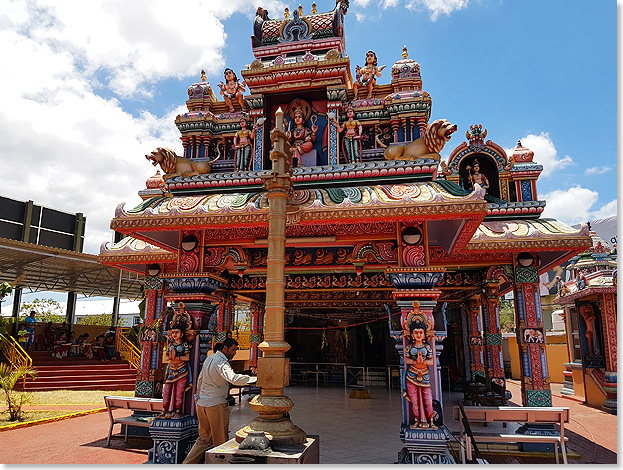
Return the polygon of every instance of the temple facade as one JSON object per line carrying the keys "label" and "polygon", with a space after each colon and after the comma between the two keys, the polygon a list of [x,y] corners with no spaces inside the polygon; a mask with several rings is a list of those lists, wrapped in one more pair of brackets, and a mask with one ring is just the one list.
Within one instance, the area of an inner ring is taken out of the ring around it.
{"label": "temple facade", "polygon": [[[190,342],[190,378],[196,378],[211,338],[222,340],[232,325],[235,302],[248,302],[251,312],[251,365],[258,368],[258,385],[271,391],[274,380],[287,386],[289,371],[274,373],[275,342],[283,342],[287,368],[289,344],[264,333],[279,307],[288,321],[346,332],[351,325],[376,324],[388,351],[381,363],[397,351],[404,408],[399,438],[406,444],[399,461],[449,463],[441,394],[440,355],[448,356],[466,382],[482,377],[486,381],[505,381],[498,301],[500,297],[513,290],[522,369],[522,404],[532,406],[551,406],[538,276],[592,246],[587,226],[574,229],[557,220],[540,218],[546,202],[538,198],[536,182],[543,168],[519,141],[511,156],[487,136],[487,128],[477,123],[464,130],[465,141],[459,143],[450,116],[432,118],[432,97],[424,90],[420,66],[403,47],[390,69],[378,65],[373,50],[355,64],[345,52],[344,18],[349,1],[338,0],[334,11],[304,13],[302,7],[274,20],[260,7],[253,25],[252,50],[255,60],[238,73],[226,68],[223,82],[212,86],[205,77],[188,87],[187,111],[174,120],[181,134],[181,154],[161,146],[145,157],[163,171],[147,181],[140,204],[119,204],[110,227],[126,238],[102,245],[100,262],[146,274],[146,323],[170,328],[167,306],[183,304],[197,333]],[[163,341],[145,341],[135,394],[156,397],[164,387]],[[267,281],[270,266],[280,265],[283,306],[266,305],[275,279]],[[180,429],[193,428],[195,380],[189,380]],[[165,418],[153,433],[155,460],[173,461],[178,457],[157,447],[168,431]],[[300,330],[287,336],[301,357],[312,355],[314,346],[305,345],[307,332]],[[336,362],[366,362],[366,356],[348,349],[348,338],[332,358]],[[177,441],[180,456],[193,436],[190,431]],[[275,256],[273,236],[283,239],[283,252]],[[279,220],[270,217],[278,202],[284,203]],[[445,147],[451,155],[444,161],[439,154]],[[269,231],[282,224],[281,236]]]}

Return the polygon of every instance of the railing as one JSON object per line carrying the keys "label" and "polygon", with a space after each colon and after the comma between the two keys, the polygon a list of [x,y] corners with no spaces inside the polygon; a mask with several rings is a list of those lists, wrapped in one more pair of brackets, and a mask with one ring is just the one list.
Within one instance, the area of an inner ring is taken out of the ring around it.
{"label": "railing", "polygon": [[140,365],[141,351],[128,339],[127,334],[130,328],[126,327],[122,328],[117,328],[116,341],[115,348],[125,360],[127,360],[131,367],[135,369],[139,369]]}
{"label": "railing", "polygon": [[[32,368],[32,359],[27,353],[11,335],[7,337],[1,334],[0,335],[0,352],[5,360],[9,363],[11,367],[15,369],[24,368]],[[24,376],[23,383],[25,389],[26,376]]]}

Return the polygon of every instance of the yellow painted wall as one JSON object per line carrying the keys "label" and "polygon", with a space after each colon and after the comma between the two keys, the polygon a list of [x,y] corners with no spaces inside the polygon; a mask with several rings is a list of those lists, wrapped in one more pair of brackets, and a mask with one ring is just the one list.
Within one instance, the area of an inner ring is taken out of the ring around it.
{"label": "yellow painted wall", "polygon": [[563,372],[565,368],[563,364],[568,362],[568,356],[567,347],[565,343],[561,344],[547,344],[547,361],[549,374],[551,383],[563,383],[564,379]]}
{"label": "yellow painted wall", "polygon": [[586,382],[586,404],[597,407],[601,407],[605,398],[603,393],[596,384],[591,376],[588,373],[585,378]]}
{"label": "yellow painted wall", "polygon": [[[568,355],[565,336],[556,335],[551,338],[552,342],[550,345],[550,336],[547,337],[548,344],[546,345],[547,351],[548,369],[551,383],[564,383],[563,371],[565,370],[564,363],[568,362]],[[519,352],[516,335],[502,340],[508,342],[508,350],[510,355],[511,367],[511,377],[517,380],[521,379],[521,368]]]}
{"label": "yellow painted wall", "polygon": [[584,380],[584,375],[582,369],[572,369],[573,376],[574,396],[581,399],[585,399]]}
{"label": "yellow painted wall", "polygon": [[521,368],[519,352],[516,335],[508,338],[509,344],[509,349],[511,365],[511,377],[517,380],[521,379]]}

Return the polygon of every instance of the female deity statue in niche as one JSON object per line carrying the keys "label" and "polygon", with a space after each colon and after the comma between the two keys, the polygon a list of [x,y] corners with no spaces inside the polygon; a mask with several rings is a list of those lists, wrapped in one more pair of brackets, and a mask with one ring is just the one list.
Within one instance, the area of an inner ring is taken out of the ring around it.
{"label": "female deity statue in niche", "polygon": [[469,189],[474,190],[474,184],[479,184],[486,191],[489,187],[489,182],[487,178],[484,174],[480,173],[480,166],[478,160],[474,160],[472,164],[474,167],[468,165],[466,168],[469,172],[468,183]]}
{"label": "female deity statue in niche", "polygon": [[304,125],[305,119],[305,114],[303,108],[299,106],[295,106],[291,114],[295,126],[293,130],[288,130],[286,134],[290,140],[292,152],[292,164],[295,166],[302,166],[302,155],[312,150],[316,138],[316,134],[318,127],[315,123],[318,117],[314,116],[311,116],[311,120],[312,124],[311,129]]}
{"label": "female deity statue in niche", "polygon": [[240,119],[240,124],[241,130],[236,132],[233,142],[235,150],[235,171],[250,171],[251,169],[252,144],[255,137],[255,132],[257,128],[256,124],[250,132],[247,128],[247,122],[244,117]]}
{"label": "female deity statue in niche", "polygon": [[343,127],[339,126],[338,122],[333,116],[331,119],[335,124],[337,128],[337,132],[340,133],[345,129],[346,131],[343,142],[344,152],[349,163],[361,162],[361,144],[362,126],[359,121],[354,119],[354,110],[352,106],[347,107],[347,116],[348,120],[344,122]]}
{"label": "female deity statue in niche", "polygon": [[376,77],[381,77],[381,72],[386,66],[377,67],[378,61],[375,53],[371,50],[366,53],[365,65],[363,68],[356,64],[356,80],[353,84],[354,99],[357,100],[358,96],[358,88],[361,86],[367,87],[368,91],[367,99],[371,99],[373,88],[376,83]]}
{"label": "female deity statue in niche", "polygon": [[437,429],[433,421],[434,414],[429,369],[434,363],[434,354],[427,339],[433,327],[425,314],[419,312],[419,304],[414,301],[414,309],[408,316],[405,325],[404,336],[410,339],[406,347],[404,360],[406,369],[405,376],[407,389],[402,392],[410,406],[415,421],[410,425],[411,429]]}
{"label": "female deity statue in niche", "polygon": [[244,109],[244,104],[243,93],[245,90],[245,86],[244,82],[240,82],[232,69],[226,68],[224,72],[225,84],[222,80],[219,84],[220,93],[224,98],[224,100],[231,112],[234,112],[234,108],[232,100],[236,99],[243,111]]}
{"label": "female deity statue in niche", "polygon": [[164,357],[163,362],[168,363],[163,390],[163,411],[155,418],[171,418],[175,419],[181,416],[183,401],[183,396],[188,387],[190,375],[189,359],[190,357],[190,346],[186,340],[185,334],[187,322],[181,321],[178,323],[174,323],[169,330],[168,335],[169,344]]}

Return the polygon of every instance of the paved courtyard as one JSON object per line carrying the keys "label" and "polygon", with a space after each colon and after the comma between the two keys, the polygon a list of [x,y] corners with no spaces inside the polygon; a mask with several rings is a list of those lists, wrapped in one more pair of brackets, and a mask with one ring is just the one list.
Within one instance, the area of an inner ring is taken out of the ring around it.
{"label": "paved courtyard", "polygon": [[[402,446],[399,436],[401,413],[400,395],[397,390],[390,391],[382,388],[369,388],[371,399],[350,399],[348,390],[342,388],[290,387],[285,392],[296,404],[290,414],[294,423],[309,434],[320,436],[320,463],[327,464],[365,463],[370,464],[393,464]],[[109,421],[107,412],[8,431],[0,432],[0,463],[5,464],[140,464],[146,461],[151,439],[130,438],[127,445],[120,437],[113,438],[110,448],[106,446]],[[616,463],[617,435],[617,417],[586,406],[577,401],[560,395],[561,384],[553,384],[553,406],[569,406],[571,420],[565,431],[569,439],[568,449],[581,458],[569,458],[569,464]],[[256,415],[245,396],[241,403],[231,407],[230,434],[243,427]],[[520,457],[512,455],[493,455],[486,458],[492,463],[553,463],[553,457]],[[519,385],[511,380],[509,387],[513,394],[513,402],[518,404]],[[458,428],[448,419],[452,413],[446,409],[446,423],[451,430]],[[120,433],[117,424],[114,432]]]}

